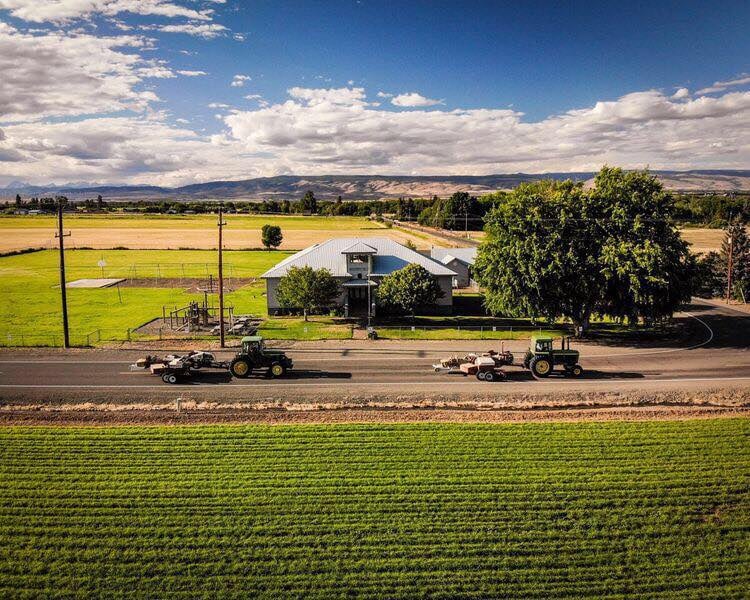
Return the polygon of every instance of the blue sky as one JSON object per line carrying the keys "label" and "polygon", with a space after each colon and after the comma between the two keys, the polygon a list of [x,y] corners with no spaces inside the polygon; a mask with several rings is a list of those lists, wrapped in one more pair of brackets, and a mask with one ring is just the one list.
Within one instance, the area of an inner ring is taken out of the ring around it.
{"label": "blue sky", "polygon": [[[0,185],[11,180],[177,183],[284,173],[480,173],[591,169],[604,160],[627,167],[682,168],[750,168],[747,135],[750,122],[750,2],[376,2],[372,0],[303,2],[241,2],[234,0],[0,0],[0,67],[13,83],[0,98]],[[56,90],[53,98],[39,99],[39,88]],[[74,130],[80,141],[68,140]]]}

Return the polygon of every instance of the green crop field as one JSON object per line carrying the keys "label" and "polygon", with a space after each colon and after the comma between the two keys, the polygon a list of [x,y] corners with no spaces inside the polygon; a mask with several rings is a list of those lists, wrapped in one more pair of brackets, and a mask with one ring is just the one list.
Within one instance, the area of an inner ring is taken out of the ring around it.
{"label": "green crop field", "polygon": [[7,598],[230,598],[417,598],[747,598],[750,578],[750,421],[743,419],[670,422],[497,425],[397,425],[68,428],[7,428],[0,430],[0,596]]}

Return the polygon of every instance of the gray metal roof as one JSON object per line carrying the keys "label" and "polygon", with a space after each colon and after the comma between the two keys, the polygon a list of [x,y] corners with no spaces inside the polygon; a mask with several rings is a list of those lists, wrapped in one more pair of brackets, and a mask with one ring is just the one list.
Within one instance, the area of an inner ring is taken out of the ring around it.
{"label": "gray metal roof", "polygon": [[451,248],[441,248],[433,247],[431,250],[431,257],[441,263],[450,262],[445,260],[448,255],[468,265],[473,265],[475,261],[477,253],[477,247]]}
{"label": "gray metal roof", "polygon": [[360,241],[342,250],[342,253],[347,254],[377,254],[377,249]]}
{"label": "gray metal roof", "polygon": [[283,260],[263,274],[261,278],[275,278],[284,276],[292,266],[300,267],[309,266],[315,269],[327,268],[335,277],[348,277],[346,255],[341,252],[359,242],[375,249],[378,253],[373,256],[373,268],[372,275],[385,275],[412,263],[420,265],[433,275],[455,275],[455,272],[436,261],[417,252],[387,237],[368,237],[366,238],[335,238],[309,247]]}

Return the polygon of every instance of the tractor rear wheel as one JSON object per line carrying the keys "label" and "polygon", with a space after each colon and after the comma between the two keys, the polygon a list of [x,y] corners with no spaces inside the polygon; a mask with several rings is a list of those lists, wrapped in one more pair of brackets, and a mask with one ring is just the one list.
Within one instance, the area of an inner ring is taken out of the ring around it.
{"label": "tractor rear wheel", "polygon": [[231,361],[230,367],[230,371],[233,376],[239,378],[245,378],[249,377],[252,371],[252,367],[250,363],[247,359],[243,358],[236,358]]}
{"label": "tractor rear wheel", "polygon": [[529,367],[534,377],[538,379],[548,377],[552,370],[552,363],[547,357],[533,357],[529,363]]}
{"label": "tractor rear wheel", "polygon": [[476,374],[476,378],[481,381],[484,381],[486,378],[486,373],[483,371],[478,371]]}
{"label": "tractor rear wheel", "polygon": [[485,381],[490,382],[491,382],[495,381],[496,377],[494,372],[490,371],[487,371],[485,375]]}

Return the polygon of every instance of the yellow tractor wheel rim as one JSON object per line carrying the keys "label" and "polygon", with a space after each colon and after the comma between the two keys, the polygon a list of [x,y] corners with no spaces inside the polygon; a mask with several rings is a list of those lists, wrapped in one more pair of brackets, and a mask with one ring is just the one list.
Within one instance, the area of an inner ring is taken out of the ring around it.
{"label": "yellow tractor wheel rim", "polygon": [[282,367],[279,365],[274,365],[272,368],[272,373],[277,376],[281,375],[283,371]]}
{"label": "yellow tractor wheel rim", "polygon": [[240,362],[236,363],[234,368],[235,372],[239,375],[245,375],[248,371],[248,367],[247,363],[243,362]]}
{"label": "yellow tractor wheel rim", "polygon": [[538,373],[542,374],[546,374],[549,372],[550,368],[550,363],[546,360],[540,360],[536,365],[536,369]]}

